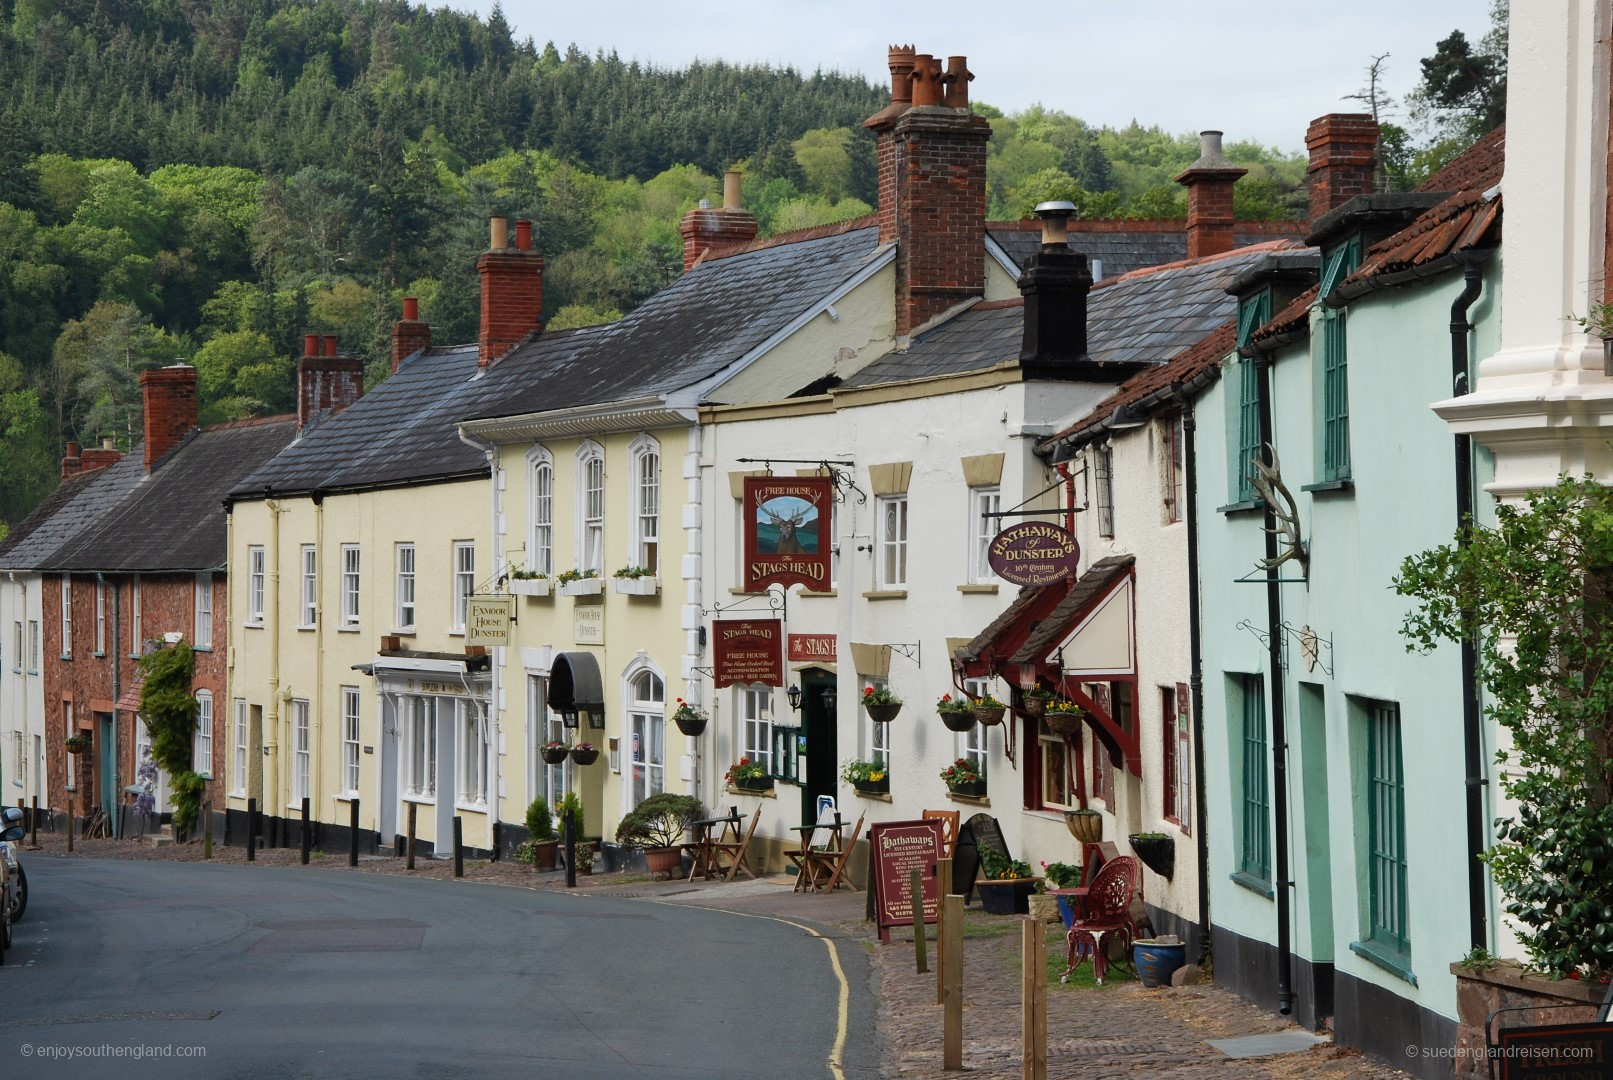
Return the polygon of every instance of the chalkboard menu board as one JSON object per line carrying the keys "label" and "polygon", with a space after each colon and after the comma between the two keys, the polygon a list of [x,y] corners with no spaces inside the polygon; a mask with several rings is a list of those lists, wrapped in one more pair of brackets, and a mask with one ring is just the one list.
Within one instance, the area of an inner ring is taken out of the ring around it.
{"label": "chalkboard menu board", "polygon": [[1613,1076],[1613,1025],[1603,1023],[1538,1026],[1503,1029],[1497,1033],[1496,1044],[1488,1049],[1499,1067],[1499,1080],[1605,1080]]}
{"label": "chalkboard menu board", "polygon": [[954,859],[953,874],[953,888],[969,899],[973,894],[975,881],[979,875],[981,850],[995,851],[1006,859],[1012,858],[995,817],[985,814],[977,814],[964,823],[960,830]]}
{"label": "chalkboard menu board", "polygon": [[936,820],[877,822],[870,828],[870,844],[875,912],[881,941],[889,941],[889,927],[900,925],[911,925],[915,922],[911,891],[911,872],[916,868],[921,874],[921,917],[926,924],[936,923],[939,911],[939,887],[934,867],[942,851],[942,824]]}

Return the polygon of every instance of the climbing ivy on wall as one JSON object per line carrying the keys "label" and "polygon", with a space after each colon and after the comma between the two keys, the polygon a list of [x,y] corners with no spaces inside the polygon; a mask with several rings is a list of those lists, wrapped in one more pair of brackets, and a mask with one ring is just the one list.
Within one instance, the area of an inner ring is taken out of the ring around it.
{"label": "climbing ivy on wall", "polygon": [[151,737],[153,761],[170,777],[173,817],[176,833],[188,832],[195,823],[205,782],[191,767],[193,762],[192,744],[200,705],[192,692],[194,654],[190,644],[180,642],[145,655],[138,663],[144,677],[140,711]]}

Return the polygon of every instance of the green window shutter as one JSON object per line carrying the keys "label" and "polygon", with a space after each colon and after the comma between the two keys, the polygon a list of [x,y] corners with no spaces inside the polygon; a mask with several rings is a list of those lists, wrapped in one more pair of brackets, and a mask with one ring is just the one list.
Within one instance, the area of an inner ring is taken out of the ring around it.
{"label": "green window shutter", "polygon": [[1368,797],[1370,938],[1402,954],[1409,954],[1409,926],[1407,906],[1407,865],[1405,853],[1404,786],[1398,705],[1386,703],[1371,703],[1368,719]]}
{"label": "green window shutter", "polygon": [[1348,421],[1347,312],[1342,309],[1328,309],[1323,316],[1321,350],[1323,479],[1327,481],[1346,480],[1351,474],[1349,425]]}
{"label": "green window shutter", "polygon": [[1236,343],[1239,348],[1247,344],[1253,333],[1271,319],[1271,291],[1267,288],[1240,301],[1238,315],[1237,339]]}
{"label": "green window shutter", "polygon": [[1262,881],[1270,881],[1270,836],[1268,780],[1268,751],[1263,678],[1258,675],[1244,675],[1243,680],[1242,842],[1239,854],[1239,868],[1242,873]]}
{"label": "green window shutter", "polygon": [[1238,471],[1236,478],[1236,502],[1248,502],[1258,499],[1252,480],[1252,464],[1261,457],[1259,380],[1256,364],[1253,360],[1242,360],[1239,365],[1239,451],[1237,459]]}

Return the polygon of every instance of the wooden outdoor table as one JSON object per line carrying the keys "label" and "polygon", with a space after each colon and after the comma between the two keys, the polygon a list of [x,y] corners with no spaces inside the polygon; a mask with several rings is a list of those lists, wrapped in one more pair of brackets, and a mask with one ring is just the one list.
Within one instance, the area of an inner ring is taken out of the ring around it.
{"label": "wooden outdoor table", "polygon": [[683,849],[690,854],[693,862],[688,879],[720,877],[724,869],[718,863],[718,847],[725,843],[738,842],[741,819],[736,813],[723,817],[690,822],[691,843],[682,845]]}
{"label": "wooden outdoor table", "polygon": [[[844,824],[837,814],[834,822],[790,827],[792,831],[796,831],[802,834],[800,850],[785,853],[798,868],[798,874],[793,891],[819,891],[832,875],[844,842],[843,837]],[[811,844],[812,835],[822,829],[828,836],[828,844],[815,848]]]}

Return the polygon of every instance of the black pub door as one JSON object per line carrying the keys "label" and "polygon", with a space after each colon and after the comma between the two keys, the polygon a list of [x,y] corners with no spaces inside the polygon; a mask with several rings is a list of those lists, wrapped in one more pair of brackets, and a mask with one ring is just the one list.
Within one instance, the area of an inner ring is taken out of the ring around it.
{"label": "black pub door", "polygon": [[802,823],[816,821],[818,795],[836,796],[838,789],[837,720],[833,697],[837,688],[836,675],[820,668],[807,668],[800,673],[802,693],[802,730],[806,741],[804,778],[801,785],[802,799]]}

